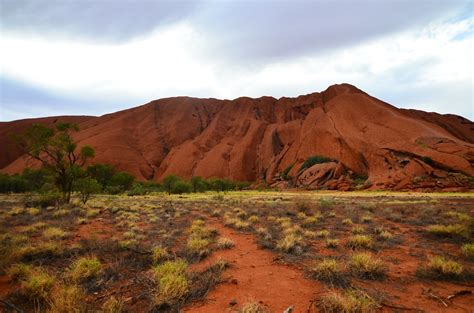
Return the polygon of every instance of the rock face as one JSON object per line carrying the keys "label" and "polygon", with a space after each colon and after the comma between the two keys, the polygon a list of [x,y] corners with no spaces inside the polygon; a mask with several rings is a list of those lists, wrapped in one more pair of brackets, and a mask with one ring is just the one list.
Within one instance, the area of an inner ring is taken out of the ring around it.
{"label": "rock face", "polygon": [[[75,135],[80,144],[89,144],[97,150],[94,162],[112,163],[120,170],[126,170],[141,179],[159,180],[171,173],[187,178],[197,175],[207,178],[222,177],[243,181],[258,181],[282,187],[296,187],[347,190],[358,188],[409,190],[465,190],[473,188],[474,165],[474,123],[458,116],[399,109],[381,101],[348,84],[333,85],[325,91],[292,98],[280,98],[264,97],[256,99],[244,97],[233,100],[202,99],[179,97],[156,100],[142,106],[98,117],[77,117],[81,131]],[[26,166],[26,160],[17,150],[1,149],[0,164],[3,172],[12,173],[20,171]],[[7,133],[18,130],[20,125],[30,124],[38,119],[0,123],[0,144],[7,142]],[[331,161],[300,170],[304,160],[313,155],[325,156]],[[284,181],[281,177],[285,169],[290,169]],[[51,123],[51,117],[45,121]]]}

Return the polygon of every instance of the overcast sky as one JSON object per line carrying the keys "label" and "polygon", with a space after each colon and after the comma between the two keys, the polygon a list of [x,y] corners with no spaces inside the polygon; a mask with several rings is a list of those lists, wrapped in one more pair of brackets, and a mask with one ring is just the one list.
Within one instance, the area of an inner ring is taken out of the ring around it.
{"label": "overcast sky", "polygon": [[241,96],[295,96],[323,90],[335,83],[349,82],[376,97],[399,107],[457,114],[474,120],[474,1],[426,1],[414,0],[346,1],[342,0],[312,1],[159,1],[129,0],[0,0],[1,23],[0,44],[0,121],[42,116],[74,114],[99,115],[139,105],[158,98],[182,95],[231,99]]}

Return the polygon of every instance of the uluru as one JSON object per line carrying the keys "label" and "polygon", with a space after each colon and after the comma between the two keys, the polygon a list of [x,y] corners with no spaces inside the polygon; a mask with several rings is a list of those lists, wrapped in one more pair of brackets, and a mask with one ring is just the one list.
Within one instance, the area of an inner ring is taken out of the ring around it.
{"label": "uluru", "polygon": [[[185,97],[175,97],[156,100],[138,107],[101,116],[53,117],[0,123],[0,140],[4,147],[12,147],[12,142],[8,143],[9,134],[34,123],[54,123],[60,121],[74,121],[81,128],[75,137],[80,145],[92,145],[96,150],[96,156],[91,162],[111,163],[119,169],[129,172],[141,180],[161,181],[166,175],[173,174],[188,179],[194,176],[227,178],[238,181],[262,183],[281,188],[299,188],[341,190],[360,188],[395,190],[436,190],[455,191],[472,189],[474,172],[474,123],[460,116],[431,113],[415,110],[399,109],[372,96],[349,84],[330,85],[326,90],[292,98],[261,97],[257,98],[242,97],[232,100],[205,99]],[[22,171],[28,163],[18,150],[8,148],[1,160],[2,172],[13,173]],[[325,161],[304,169],[301,165],[312,156],[324,157]],[[286,169],[285,178],[281,175]]]}

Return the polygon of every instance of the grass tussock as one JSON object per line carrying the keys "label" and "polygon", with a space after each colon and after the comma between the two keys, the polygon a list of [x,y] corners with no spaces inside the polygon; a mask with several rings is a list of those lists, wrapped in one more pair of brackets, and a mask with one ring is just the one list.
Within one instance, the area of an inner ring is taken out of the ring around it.
{"label": "grass tussock", "polygon": [[217,245],[218,249],[228,249],[232,248],[235,244],[230,238],[222,237],[217,240]]}
{"label": "grass tussock", "polygon": [[445,225],[437,224],[435,225],[431,225],[427,227],[427,232],[434,235],[442,237],[459,237],[468,238],[469,236],[469,232],[468,228],[464,225],[460,224],[453,224]]}
{"label": "grass tussock", "polygon": [[154,247],[151,252],[152,252],[152,259],[154,264],[159,263],[169,258],[170,255],[169,254],[167,249],[163,247],[159,246],[155,247]]}
{"label": "grass tussock", "polygon": [[113,296],[103,303],[102,308],[102,313],[121,313],[123,310],[124,302],[120,299],[117,298]]}
{"label": "grass tussock", "polygon": [[361,278],[372,279],[377,279],[382,278],[387,274],[388,268],[382,260],[374,257],[370,254],[366,253],[359,253],[352,255],[349,264],[350,270],[353,275]]}
{"label": "grass tussock", "polygon": [[351,237],[350,238],[348,242],[348,246],[355,249],[365,248],[366,249],[371,249],[373,246],[373,240],[371,236],[367,235],[355,235]]}
{"label": "grass tussock", "polygon": [[310,272],[312,276],[316,279],[323,281],[334,283],[340,281],[344,276],[344,270],[343,265],[339,264],[337,260],[329,258],[326,258],[316,264],[310,268]]}
{"label": "grass tussock", "polygon": [[333,249],[338,247],[339,245],[339,240],[337,239],[326,239],[326,246],[327,248],[331,248]]}
{"label": "grass tussock", "polygon": [[474,257],[474,243],[467,243],[463,245],[462,244],[461,250],[463,254],[467,257],[472,258]]}
{"label": "grass tussock", "polygon": [[426,266],[423,266],[418,269],[417,273],[419,276],[437,279],[457,279],[461,277],[464,271],[463,266],[459,263],[455,261],[451,260],[438,256],[431,258]]}
{"label": "grass tussock", "polygon": [[53,288],[50,299],[50,307],[47,313],[61,313],[80,312],[84,312],[84,304],[83,300],[84,296],[84,292],[83,289],[76,285],[68,285],[62,284]]}
{"label": "grass tussock", "polygon": [[51,275],[41,268],[34,268],[27,277],[21,280],[20,286],[20,290],[23,295],[32,300],[44,301],[50,298],[51,292],[56,281],[55,277]]}
{"label": "grass tussock", "polygon": [[63,239],[66,235],[66,234],[62,229],[55,227],[49,227],[45,229],[42,234],[44,238],[49,239]]}
{"label": "grass tussock", "polygon": [[155,303],[158,307],[164,304],[172,304],[181,299],[188,293],[190,287],[186,272],[189,264],[182,260],[177,260],[175,261],[167,261],[154,267],[154,275],[159,287],[158,293],[155,296]]}
{"label": "grass tussock", "polygon": [[378,306],[375,300],[369,296],[365,293],[359,290],[350,289],[344,292],[336,291],[332,291],[325,295],[320,298],[317,303],[318,307],[322,312],[333,313],[364,313],[373,312]]}
{"label": "grass tussock", "polygon": [[253,302],[248,302],[244,303],[240,309],[237,311],[240,313],[267,313],[269,312],[267,308],[258,302],[252,301]]}
{"label": "grass tussock", "polygon": [[293,233],[289,233],[279,240],[277,244],[277,249],[283,252],[299,255],[303,253],[304,247],[306,246],[304,238],[300,235]]}
{"label": "grass tussock", "polygon": [[89,256],[83,257],[76,259],[71,266],[69,274],[72,280],[78,282],[82,282],[91,279],[99,277],[102,273],[103,269],[102,268],[102,264],[98,258],[94,256]]}

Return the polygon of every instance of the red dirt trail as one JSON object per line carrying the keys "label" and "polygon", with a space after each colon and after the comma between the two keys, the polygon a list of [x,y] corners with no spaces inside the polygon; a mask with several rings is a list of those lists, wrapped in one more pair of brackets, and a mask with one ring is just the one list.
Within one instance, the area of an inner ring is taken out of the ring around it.
{"label": "red dirt trail", "polygon": [[[219,258],[223,258],[231,264],[230,268],[224,272],[222,276],[223,282],[210,292],[204,301],[195,302],[193,306],[186,308],[184,312],[230,312],[237,309],[247,302],[253,301],[260,302],[268,307],[271,312],[282,312],[290,306],[294,306],[294,312],[307,312],[311,302],[325,289],[320,283],[305,278],[302,271],[289,266],[274,263],[275,254],[258,248],[253,235],[239,233],[223,226],[214,220],[205,224],[218,229],[220,236],[229,238],[234,241],[235,245],[232,249],[217,251],[200,263],[193,266],[193,270],[201,270],[212,264]],[[235,299],[237,303],[234,307],[230,305],[230,301]]]}

